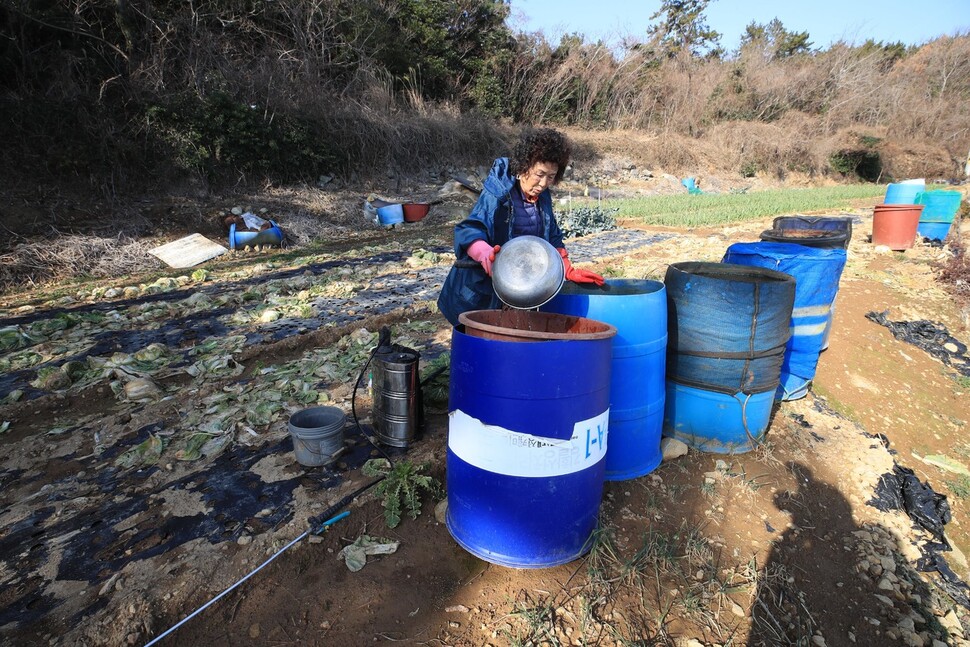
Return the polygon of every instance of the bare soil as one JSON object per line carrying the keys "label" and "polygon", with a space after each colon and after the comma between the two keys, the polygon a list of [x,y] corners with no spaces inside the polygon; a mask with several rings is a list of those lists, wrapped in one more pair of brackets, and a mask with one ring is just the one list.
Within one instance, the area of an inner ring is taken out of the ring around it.
{"label": "bare soil", "polygon": [[[561,567],[522,571],[487,564],[459,548],[435,514],[438,502],[426,497],[421,515],[390,530],[372,490],[349,504],[350,515],[311,540],[305,538],[161,643],[167,645],[353,645],[395,643],[430,645],[967,645],[968,610],[941,588],[939,574],[920,572],[917,563],[931,537],[901,511],[881,511],[870,504],[880,478],[897,462],[947,496],[954,517],[946,527],[947,562],[962,579],[968,576],[970,482],[918,458],[938,454],[970,464],[967,395],[970,385],[937,360],[864,317],[867,312],[889,310],[891,320],[939,320],[963,343],[970,342],[959,307],[935,280],[949,250],[920,245],[901,254],[878,250],[868,242],[872,208],[860,204],[830,341],[809,397],[777,406],[763,446],[745,455],[714,455],[692,451],[635,480],[606,483],[596,543],[588,556]],[[59,312],[118,312],[130,328],[110,332],[121,345],[133,329],[158,332],[160,319],[135,320],[152,303],[170,304],[169,320],[181,322],[183,300],[198,291],[224,300],[213,319],[221,322],[271,296],[252,294],[253,276],[332,297],[344,282],[357,284],[338,308],[353,320],[321,327],[305,321],[277,339],[280,323],[250,319],[223,334],[247,334],[247,344],[236,352],[242,373],[205,380],[178,371],[156,377],[165,398],[136,403],[115,397],[106,380],[51,391],[29,389],[21,401],[0,404],[0,421],[12,422],[0,439],[0,560],[1,641],[10,645],[144,645],[247,574],[309,528],[307,520],[368,481],[359,467],[378,452],[349,428],[346,453],[330,468],[303,468],[294,461],[285,415],[306,405],[290,398],[267,425],[239,419],[231,446],[219,456],[192,461],[174,457],[194,418],[220,393],[263,394],[275,389],[271,369],[333,347],[348,355],[351,337],[389,323],[429,359],[450,345],[450,328],[430,302],[449,264],[450,229],[465,203],[455,199],[414,228],[343,236],[328,246],[245,255],[213,262],[207,283],[187,283],[171,294],[109,297],[80,292],[66,301],[64,291],[15,294],[6,299],[3,325],[25,326]],[[606,250],[588,267],[619,271],[622,276],[661,278],[667,263],[719,259],[730,242],[755,240],[768,221],[686,231],[632,249]],[[422,437],[404,455],[444,483],[448,419],[445,406],[431,404]],[[351,573],[336,554],[363,533],[400,541],[396,553],[369,558],[363,570]],[[168,442],[156,462],[119,468],[118,458],[153,434]],[[331,404],[350,410],[353,380],[322,377],[317,385]],[[365,309],[365,295],[398,292],[401,300],[384,312]],[[40,349],[49,361],[64,360],[69,338],[55,336]],[[354,402],[366,426],[371,402],[363,389]],[[440,249],[436,261],[416,257],[417,248]],[[596,236],[566,245],[596,244]],[[202,338],[178,346],[186,353]]]}

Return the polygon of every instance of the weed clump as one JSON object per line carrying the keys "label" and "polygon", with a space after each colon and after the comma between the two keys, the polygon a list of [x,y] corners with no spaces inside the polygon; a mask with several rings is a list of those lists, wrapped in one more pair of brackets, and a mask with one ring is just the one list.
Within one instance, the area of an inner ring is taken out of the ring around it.
{"label": "weed clump", "polygon": [[388,459],[370,459],[362,466],[362,473],[367,476],[385,478],[376,486],[376,493],[381,498],[386,522],[389,528],[396,528],[402,520],[402,512],[406,511],[413,520],[421,513],[421,491],[423,490],[435,496],[439,495],[441,484],[431,476],[422,474],[427,465],[415,466],[411,461],[400,461],[392,465]]}

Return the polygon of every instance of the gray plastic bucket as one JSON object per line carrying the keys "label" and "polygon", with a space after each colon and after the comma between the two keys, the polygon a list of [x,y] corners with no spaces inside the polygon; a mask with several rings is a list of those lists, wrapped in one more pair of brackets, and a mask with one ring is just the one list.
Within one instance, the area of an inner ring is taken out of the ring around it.
{"label": "gray plastic bucket", "polygon": [[336,453],[343,447],[344,429],[347,415],[337,407],[321,406],[304,409],[294,414],[289,419],[288,426],[293,442],[296,460],[303,466],[311,467],[324,465],[334,460]]}

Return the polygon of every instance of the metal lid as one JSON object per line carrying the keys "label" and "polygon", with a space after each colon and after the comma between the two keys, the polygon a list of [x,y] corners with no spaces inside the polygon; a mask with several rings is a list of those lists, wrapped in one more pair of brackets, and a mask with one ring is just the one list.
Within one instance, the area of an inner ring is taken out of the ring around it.
{"label": "metal lid", "polygon": [[493,286],[497,295],[502,302],[513,308],[526,309],[539,307],[550,300],[558,293],[564,282],[564,268],[562,259],[558,251],[546,240],[535,236],[519,236],[508,241],[497,254],[492,267],[492,276]]}

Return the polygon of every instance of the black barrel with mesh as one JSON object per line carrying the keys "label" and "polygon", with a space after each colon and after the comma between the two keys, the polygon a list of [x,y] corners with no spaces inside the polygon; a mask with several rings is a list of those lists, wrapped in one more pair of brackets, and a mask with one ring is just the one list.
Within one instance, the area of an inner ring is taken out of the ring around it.
{"label": "black barrel with mesh", "polygon": [[[850,216],[811,216],[795,215],[774,218],[771,231],[773,235],[783,237],[787,236],[791,237],[790,230],[809,230],[816,232],[815,236],[817,240],[807,246],[822,248],[840,248],[847,249],[852,236],[852,227],[854,218]],[[798,244],[807,244],[797,240],[773,238],[769,242],[794,242]]]}

